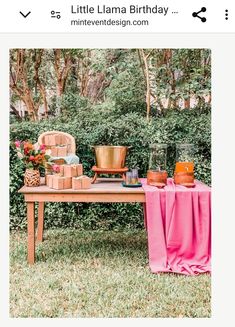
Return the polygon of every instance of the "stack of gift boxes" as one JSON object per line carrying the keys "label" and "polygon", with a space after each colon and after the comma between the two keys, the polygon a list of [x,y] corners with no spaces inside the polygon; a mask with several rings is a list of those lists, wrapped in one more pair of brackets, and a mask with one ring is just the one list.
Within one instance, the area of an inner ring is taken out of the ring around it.
{"label": "stack of gift boxes", "polygon": [[67,144],[66,136],[62,134],[54,134],[52,135],[46,135],[44,138],[44,142],[48,149],[49,148],[51,151],[51,156],[54,157],[64,157],[68,155],[68,151]]}
{"label": "stack of gift boxes", "polygon": [[68,164],[64,165],[60,165],[60,171],[58,174],[52,175],[47,175],[46,182],[47,186],[51,188],[59,190],[62,189],[69,189],[71,188],[75,190],[84,189],[89,189],[91,186],[91,179],[87,176],[83,175],[83,168],[82,164],[66,165]]}

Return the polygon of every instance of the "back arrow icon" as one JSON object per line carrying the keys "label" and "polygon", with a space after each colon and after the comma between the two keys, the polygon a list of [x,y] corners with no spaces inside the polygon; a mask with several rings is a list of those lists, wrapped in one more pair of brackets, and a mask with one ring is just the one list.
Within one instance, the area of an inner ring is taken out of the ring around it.
{"label": "back arrow icon", "polygon": [[32,12],[30,11],[26,14],[25,14],[20,11],[20,14],[25,18]]}

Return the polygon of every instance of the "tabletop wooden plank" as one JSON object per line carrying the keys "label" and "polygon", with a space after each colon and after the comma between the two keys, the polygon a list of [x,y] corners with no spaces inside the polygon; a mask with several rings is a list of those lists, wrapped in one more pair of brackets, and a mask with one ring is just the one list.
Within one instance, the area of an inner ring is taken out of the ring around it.
{"label": "tabletop wooden plank", "polygon": [[92,203],[145,203],[146,199],[144,193],[25,193],[24,196],[26,202],[71,202]]}
{"label": "tabletop wooden plank", "polygon": [[92,184],[90,189],[84,189],[78,190],[68,189],[58,190],[52,189],[45,185],[42,185],[38,187],[29,187],[23,186],[19,191],[19,193],[28,194],[97,194],[112,193],[119,194],[117,193],[126,194],[144,194],[144,191],[142,187],[134,188],[123,187],[120,181],[115,182],[113,181],[100,181],[100,182],[93,184]]}
{"label": "tabletop wooden plank", "polygon": [[[145,194],[143,187],[133,188],[122,187],[122,179],[116,178],[106,178],[98,179],[96,184],[92,184],[90,189],[86,189],[78,190],[69,189],[57,190],[50,188],[44,184],[44,178],[41,179],[42,185],[38,187],[28,187],[24,186],[17,192],[24,194],[52,194],[50,195],[57,194],[106,194],[104,193],[111,194]],[[211,191],[210,187],[199,181],[195,180],[196,186],[195,188],[191,188],[189,189],[183,186],[179,185],[175,185],[172,178],[168,178],[168,185],[163,189],[158,189],[159,192],[202,192],[206,192]]]}

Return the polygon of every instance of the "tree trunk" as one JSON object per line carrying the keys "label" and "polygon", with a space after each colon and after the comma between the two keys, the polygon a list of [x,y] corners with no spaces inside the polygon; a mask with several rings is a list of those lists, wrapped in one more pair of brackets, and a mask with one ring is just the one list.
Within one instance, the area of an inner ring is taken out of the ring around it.
{"label": "tree trunk", "polygon": [[40,50],[35,50],[35,62],[34,66],[35,72],[35,76],[34,78],[36,82],[35,85],[35,92],[37,91],[37,87],[38,87],[43,101],[44,107],[44,111],[46,119],[48,116],[48,105],[46,91],[45,87],[41,81],[40,77],[39,76],[39,69],[41,65],[42,61],[42,56],[44,52],[44,50],[42,49]]}
{"label": "tree trunk", "polygon": [[55,110],[56,116],[59,116],[61,113],[61,97],[62,93],[61,90],[61,86],[59,84],[58,82],[56,92],[56,112]]}
{"label": "tree trunk", "polygon": [[54,52],[54,58],[55,58],[54,62],[54,66],[57,79],[56,94],[57,94],[56,105],[56,115],[60,115],[61,113],[61,98],[65,90],[65,88],[69,72],[71,68],[72,64],[72,62],[71,57],[69,53],[63,55],[61,49],[55,49]]}
{"label": "tree trunk", "polygon": [[190,107],[190,96],[188,99],[184,99],[184,108],[185,108],[189,109]]}
{"label": "tree trunk", "polygon": [[10,103],[10,107],[14,113],[17,117],[18,118],[22,120],[22,118],[19,113],[17,109],[11,104]]}
{"label": "tree trunk", "polygon": [[146,56],[143,49],[140,49],[140,52],[143,60],[144,66],[144,73],[146,81],[146,118],[148,122],[150,118],[150,112],[151,106],[150,108],[151,94],[150,80],[149,69],[148,62],[148,58],[151,52],[147,55]]}
{"label": "tree trunk", "polygon": [[[38,120],[38,112],[40,100],[37,102],[34,101],[33,96],[33,87],[30,87],[28,82],[29,76],[29,68],[27,65],[25,49],[16,49],[16,61],[11,63],[10,72],[10,87],[13,92],[23,101],[26,106],[29,115],[31,120],[36,121]],[[30,56],[31,54],[29,51],[28,55]]]}

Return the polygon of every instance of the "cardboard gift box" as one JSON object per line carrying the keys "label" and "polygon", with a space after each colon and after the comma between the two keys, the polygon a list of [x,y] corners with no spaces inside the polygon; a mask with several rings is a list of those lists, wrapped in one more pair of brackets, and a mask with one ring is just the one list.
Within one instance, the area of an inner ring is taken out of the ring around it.
{"label": "cardboard gift box", "polygon": [[63,176],[64,176],[64,165],[60,165],[60,175]]}
{"label": "cardboard gift box", "polygon": [[78,177],[73,177],[72,180],[72,189],[76,190],[81,189],[82,189],[82,178],[81,178],[82,176]]}
{"label": "cardboard gift box", "polygon": [[60,156],[63,157],[67,156],[67,146],[61,146],[57,147],[57,156],[60,157]]}
{"label": "cardboard gift box", "polygon": [[77,175],[77,169],[76,165],[64,165],[64,176],[69,177],[76,177]]}
{"label": "cardboard gift box", "polygon": [[76,164],[72,165],[63,165],[63,170],[64,176],[69,177],[75,177],[79,176],[83,174],[83,168],[82,164]]}
{"label": "cardboard gift box", "polygon": [[59,134],[55,134],[51,135],[46,135],[44,138],[44,143],[48,146],[53,146],[60,145],[61,143],[61,135]]}
{"label": "cardboard gift box", "polygon": [[52,179],[52,188],[55,189],[64,189],[64,177],[62,177],[54,175]]}
{"label": "cardboard gift box", "polygon": [[58,147],[54,146],[52,146],[50,150],[51,150],[51,154],[49,154],[53,157],[57,157],[58,155]]}
{"label": "cardboard gift box", "polygon": [[63,177],[64,183],[64,189],[68,189],[72,188],[72,178],[68,177]]}
{"label": "cardboard gift box", "polygon": [[46,175],[45,179],[46,177],[46,185],[51,188],[52,188],[53,184],[52,185],[53,180],[52,182],[53,176],[54,175]]}
{"label": "cardboard gift box", "polygon": [[82,181],[82,187],[83,189],[87,189],[91,188],[91,179],[87,176],[83,176]]}
{"label": "cardboard gift box", "polygon": [[76,165],[77,169],[77,176],[79,176],[83,175],[83,165],[82,164],[78,164]]}
{"label": "cardboard gift box", "polygon": [[44,138],[44,144],[47,146],[51,145],[50,144],[50,135],[45,135]]}
{"label": "cardboard gift box", "polygon": [[57,175],[50,175],[53,177],[49,179],[49,184],[48,186],[54,189],[58,189],[56,190],[63,189],[70,189],[72,186],[72,179],[69,177],[65,177]]}
{"label": "cardboard gift box", "polygon": [[82,175],[82,176],[77,177],[73,177],[72,180],[72,188],[75,190],[83,189],[87,189],[91,188],[91,179],[87,176]]}
{"label": "cardboard gift box", "polygon": [[67,137],[65,135],[61,134],[60,137],[60,143],[58,144],[62,145],[66,145],[67,143]]}

